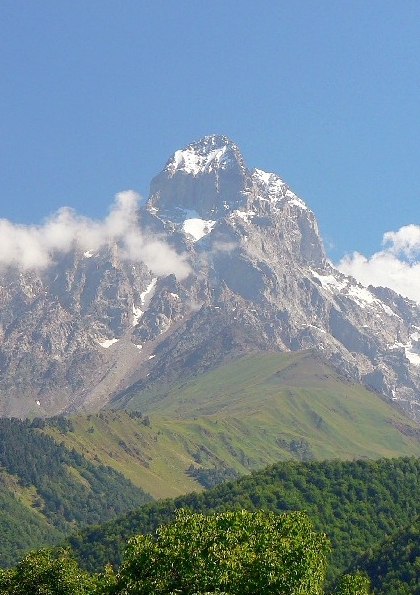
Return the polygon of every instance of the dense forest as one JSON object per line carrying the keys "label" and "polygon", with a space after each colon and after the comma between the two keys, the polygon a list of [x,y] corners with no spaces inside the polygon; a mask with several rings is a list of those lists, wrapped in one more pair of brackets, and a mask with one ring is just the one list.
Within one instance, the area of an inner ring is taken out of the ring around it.
{"label": "dense forest", "polygon": [[47,424],[58,425],[63,433],[72,430],[71,422],[60,417],[46,421],[38,419],[31,421],[1,418],[0,423],[0,501],[2,513],[0,517],[0,567],[15,563],[27,550],[61,541],[74,527],[109,520],[152,499],[146,493],[113,469],[100,464],[96,465],[86,459],[80,453],[65,448],[63,444],[58,444],[48,435],[39,430]]}
{"label": "dense forest", "polygon": [[374,592],[389,595],[420,595],[420,517],[417,517],[406,527],[398,531],[393,535],[388,537],[378,546],[372,548],[351,566],[353,570],[361,570],[369,576]]}
{"label": "dense forest", "polygon": [[[4,595],[195,595],[279,595],[324,595],[325,575],[330,544],[326,535],[315,531],[311,522],[305,513],[297,512],[278,514],[263,511],[251,512],[243,510],[212,514],[190,513],[181,509],[176,512],[175,520],[158,528],[154,536],[139,534],[128,541],[124,561],[116,571],[108,565],[101,573],[89,573],[81,569],[66,550],[43,550],[29,554],[13,568],[0,572],[0,592]],[[369,595],[368,579],[359,573],[342,575],[334,591],[334,595]]]}
{"label": "dense forest", "polygon": [[91,571],[97,571],[109,562],[117,566],[121,563],[124,545],[128,538],[138,533],[153,533],[158,525],[170,522],[174,517],[174,510],[181,508],[196,512],[219,512],[244,509],[250,511],[266,510],[278,513],[297,510],[306,511],[313,523],[316,530],[326,533],[331,541],[332,548],[327,575],[330,585],[360,556],[368,549],[377,546],[400,527],[408,526],[416,515],[420,514],[420,460],[415,458],[402,458],[371,461],[281,462],[264,470],[218,486],[202,493],[193,493],[179,498],[149,503],[139,509],[113,521],[77,532],[70,538],[69,543],[81,566]]}

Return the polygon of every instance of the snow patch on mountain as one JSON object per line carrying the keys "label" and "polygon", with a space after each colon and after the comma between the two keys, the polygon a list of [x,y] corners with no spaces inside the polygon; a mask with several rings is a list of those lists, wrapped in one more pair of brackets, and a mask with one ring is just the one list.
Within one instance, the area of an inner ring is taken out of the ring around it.
{"label": "snow patch on mountain", "polygon": [[317,272],[313,270],[311,272],[312,276],[319,280],[323,287],[334,293],[338,290],[339,291],[343,290],[347,286],[343,281],[339,281],[334,275],[322,275]]}
{"label": "snow patch on mountain", "polygon": [[340,293],[349,297],[363,309],[369,306],[375,306],[380,308],[389,316],[400,318],[390,307],[376,297],[369,289],[362,286],[350,277],[346,277],[342,280],[331,274],[327,275],[322,275],[312,269],[311,274],[321,282],[322,286],[334,294]]}
{"label": "snow patch on mountain", "polygon": [[217,221],[209,220],[204,220],[198,217],[194,217],[185,220],[182,227],[184,232],[185,233],[193,237],[194,241],[198,241],[203,237],[211,232]]}
{"label": "snow patch on mountain", "polygon": [[99,345],[104,348],[107,349],[120,340],[116,338],[112,338],[114,339],[108,339],[103,341],[99,341]]}
{"label": "snow patch on mountain", "polygon": [[270,180],[274,177],[278,177],[275,174],[263,171],[263,170],[258,169],[254,169],[253,173],[255,178],[259,179],[267,188],[270,184]]}
{"label": "snow patch on mountain", "polygon": [[187,146],[183,149],[176,151],[168,162],[165,169],[171,178],[178,171],[195,176],[201,173],[219,170],[228,169],[234,161],[232,151],[238,150],[236,146],[226,137],[215,135],[205,137],[197,142]]}
{"label": "snow patch on mountain", "polygon": [[306,204],[296,195],[291,191],[289,190],[287,191],[286,192],[286,196],[289,200],[288,201],[289,204],[297,207],[303,210],[308,210],[308,208]]}
{"label": "snow patch on mountain", "polygon": [[410,335],[410,341],[405,344],[397,342],[389,346],[390,349],[403,349],[406,357],[412,365],[420,366],[420,332],[415,332]]}
{"label": "snow patch on mountain", "polygon": [[367,304],[372,304],[378,301],[372,293],[367,289],[361,286],[357,285],[349,285],[347,293],[363,308],[365,308]]}
{"label": "snow patch on mountain", "polygon": [[196,154],[194,150],[179,150],[175,152],[173,161],[168,167],[168,169],[173,176],[176,170],[180,170],[188,174],[196,175],[204,171],[212,171],[219,168],[221,168],[232,161],[226,154],[228,147],[221,147],[223,148],[214,150],[205,155]]}
{"label": "snow patch on mountain", "polygon": [[153,278],[152,280],[145,290],[145,291],[140,294],[140,297],[142,305],[146,305],[147,306],[153,296],[157,281],[157,278]]}
{"label": "snow patch on mountain", "polygon": [[415,349],[410,345],[406,346],[405,347],[405,354],[407,358],[410,362],[411,363],[419,367],[420,363],[420,351],[417,349]]}
{"label": "snow patch on mountain", "polygon": [[296,206],[303,210],[309,210],[306,205],[287,185],[277,174],[271,173],[258,169],[254,169],[252,173],[252,178],[254,182],[260,190],[261,194],[259,197],[260,200],[267,200],[273,204],[286,199],[290,205]]}
{"label": "snow patch on mountain", "polygon": [[133,310],[132,308],[133,314],[133,319],[132,324],[133,326],[137,326],[141,317],[144,313],[142,309],[138,307],[136,307],[133,303]]}
{"label": "snow patch on mountain", "polygon": [[256,214],[255,211],[250,210],[246,211],[239,210],[235,210],[232,214],[232,216],[236,216],[240,218],[244,221],[248,223],[251,223],[253,218]]}
{"label": "snow patch on mountain", "polygon": [[405,353],[407,358],[412,364],[416,365],[420,365],[420,332],[415,332],[410,335],[411,340],[405,347]]}
{"label": "snow patch on mountain", "polygon": [[148,306],[154,294],[157,281],[157,278],[153,278],[152,280],[145,290],[145,291],[140,294],[140,298],[141,306],[137,308],[134,303],[132,309],[133,316],[132,325],[137,326],[140,320]]}
{"label": "snow patch on mountain", "polygon": [[264,200],[268,200],[273,203],[275,203],[284,198],[285,195],[288,188],[284,181],[280,177],[273,173],[266,172],[259,169],[254,169],[252,173],[252,178],[254,182],[260,190],[262,196],[259,197]]}

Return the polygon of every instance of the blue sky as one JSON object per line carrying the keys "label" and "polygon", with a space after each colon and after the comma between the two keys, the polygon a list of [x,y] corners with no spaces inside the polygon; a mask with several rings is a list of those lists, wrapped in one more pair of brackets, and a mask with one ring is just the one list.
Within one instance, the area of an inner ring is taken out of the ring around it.
{"label": "blue sky", "polygon": [[[336,262],[356,250],[367,259],[381,251],[382,234],[410,226],[411,234],[400,233],[400,241],[415,237],[420,218],[420,170],[419,163],[420,123],[420,2],[408,0],[321,0],[283,1],[217,0],[205,1],[80,0],[3,0],[0,4],[0,217],[22,224],[39,223],[62,206],[70,206],[80,214],[96,218],[105,217],[116,193],[129,188],[147,196],[150,179],[160,171],[173,151],[209,133],[225,133],[240,146],[247,165],[278,173],[316,214],[329,256]],[[399,253],[394,242],[392,253],[412,265],[417,255],[415,247]]]}

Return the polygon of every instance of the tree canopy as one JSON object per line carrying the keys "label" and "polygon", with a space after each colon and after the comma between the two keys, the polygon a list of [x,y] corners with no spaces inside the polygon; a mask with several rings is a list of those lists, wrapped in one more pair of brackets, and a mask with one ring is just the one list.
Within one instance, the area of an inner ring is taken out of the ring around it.
{"label": "tree canopy", "polygon": [[[138,535],[128,541],[124,561],[116,572],[109,566],[100,574],[92,574],[80,569],[76,561],[70,557],[68,550],[53,551],[46,549],[29,554],[12,569],[0,571],[0,595],[202,595],[211,593],[221,595],[323,595],[327,561],[330,545],[325,534],[314,531],[309,519],[304,512],[284,513],[280,515],[270,512],[232,511],[209,515],[198,513],[191,514],[182,509],[177,511],[175,521],[159,527],[155,535]],[[368,595],[367,580],[356,574],[342,577],[336,595]]]}
{"label": "tree canopy", "polygon": [[183,593],[190,595],[200,592],[228,592],[233,595],[288,593],[293,594],[303,593],[317,595],[322,593],[329,542],[324,534],[314,532],[308,517],[302,512],[279,515],[273,513],[241,511],[220,513],[212,515],[190,514],[181,509],[177,513],[175,521],[158,529],[156,538],[149,535],[139,535],[130,540],[126,552],[126,558],[118,573],[115,593],[129,592],[137,595]]}

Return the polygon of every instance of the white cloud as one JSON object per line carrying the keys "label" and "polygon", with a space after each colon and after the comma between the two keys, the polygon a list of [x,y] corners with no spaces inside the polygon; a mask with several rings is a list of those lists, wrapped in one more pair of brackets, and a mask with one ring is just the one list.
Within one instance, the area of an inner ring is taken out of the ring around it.
{"label": "white cloud", "polygon": [[415,259],[420,253],[420,226],[412,224],[400,228],[397,232],[390,231],[384,234],[383,239],[383,243],[388,251],[396,255],[400,254],[411,260]]}
{"label": "white cloud", "polygon": [[345,274],[353,276],[364,285],[382,286],[389,287],[398,293],[420,303],[420,263],[417,259],[420,255],[420,226],[412,224],[402,227],[397,231],[386,232],[383,237],[383,249],[369,257],[364,256],[358,252],[346,256],[338,263],[337,268]]}
{"label": "white cloud", "polygon": [[118,243],[122,257],[138,262],[144,262],[154,272],[159,275],[174,273],[180,279],[185,278],[191,270],[184,256],[178,254],[159,237],[147,234],[141,230],[138,224],[137,210],[139,195],[133,191],[129,190],[117,194],[108,214],[102,221],[94,220],[79,215],[65,206],[40,225],[16,225],[5,219],[0,219],[0,265],[13,265],[25,270],[32,269],[43,269],[52,263],[54,256],[58,253],[65,253],[77,246],[83,250],[97,250],[111,243]]}

